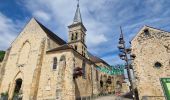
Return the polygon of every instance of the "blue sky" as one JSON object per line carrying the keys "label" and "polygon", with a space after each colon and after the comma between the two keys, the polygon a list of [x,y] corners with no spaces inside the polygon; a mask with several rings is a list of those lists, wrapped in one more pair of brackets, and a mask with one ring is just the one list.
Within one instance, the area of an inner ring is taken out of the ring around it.
{"label": "blue sky", "polygon": [[[131,39],[136,35],[140,28],[144,25],[148,25],[168,31],[170,31],[170,0],[80,0],[80,8],[84,25],[87,29],[86,43],[89,51],[93,54],[102,58],[110,64],[124,63],[118,58],[118,52],[117,45],[120,32],[119,28],[121,25],[127,42],[127,45]],[[10,45],[10,44],[16,37],[23,28],[26,23],[33,17],[34,17],[51,30],[67,42],[68,31],[67,26],[72,23],[76,8],[77,0],[0,0],[0,35],[1,33],[0,42],[0,50],[6,50]]]}

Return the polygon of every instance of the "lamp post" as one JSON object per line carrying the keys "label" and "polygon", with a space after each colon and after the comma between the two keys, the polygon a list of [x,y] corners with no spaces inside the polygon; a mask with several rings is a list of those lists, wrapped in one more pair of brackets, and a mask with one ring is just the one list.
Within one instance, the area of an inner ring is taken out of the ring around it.
{"label": "lamp post", "polygon": [[130,86],[129,89],[130,87],[130,92],[132,92],[132,94],[133,100],[136,100],[134,86],[133,85],[132,78],[130,72],[130,65],[129,61],[134,60],[135,56],[136,55],[131,55],[131,49],[130,48],[126,48],[124,39],[123,34],[121,27],[120,28],[121,32],[119,40],[118,48],[120,52],[119,56],[120,58],[121,59],[125,61],[126,63],[126,67],[124,68],[127,68],[127,72],[129,81],[130,82]]}

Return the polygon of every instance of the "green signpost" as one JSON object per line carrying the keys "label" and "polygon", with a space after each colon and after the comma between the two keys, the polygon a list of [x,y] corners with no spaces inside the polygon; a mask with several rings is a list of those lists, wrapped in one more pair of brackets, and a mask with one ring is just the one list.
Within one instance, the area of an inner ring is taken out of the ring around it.
{"label": "green signpost", "polygon": [[166,100],[170,100],[170,78],[160,78],[161,83],[163,88],[166,99]]}

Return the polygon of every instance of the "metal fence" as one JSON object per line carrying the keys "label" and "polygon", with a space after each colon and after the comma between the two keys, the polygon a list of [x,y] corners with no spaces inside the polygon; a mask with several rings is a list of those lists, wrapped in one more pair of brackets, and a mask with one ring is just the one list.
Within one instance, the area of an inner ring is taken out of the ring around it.
{"label": "metal fence", "polygon": [[144,96],[143,95],[142,100],[166,100],[164,96]]}

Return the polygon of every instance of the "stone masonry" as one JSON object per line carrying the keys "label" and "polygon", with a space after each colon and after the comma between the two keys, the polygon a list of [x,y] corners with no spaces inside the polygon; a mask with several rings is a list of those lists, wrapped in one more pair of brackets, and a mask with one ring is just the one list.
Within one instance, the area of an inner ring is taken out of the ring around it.
{"label": "stone masonry", "polygon": [[[136,83],[139,95],[140,100],[146,96],[163,96],[159,98],[159,99],[160,100],[165,100],[162,87],[161,88],[160,78],[169,77],[170,77],[170,32],[167,32],[162,30],[147,26],[144,26],[139,32],[136,36],[131,42],[132,46],[132,54],[135,54],[136,56],[135,60],[133,61],[133,65],[136,79]],[[150,100],[158,100],[158,99],[154,98],[147,98]]]}

